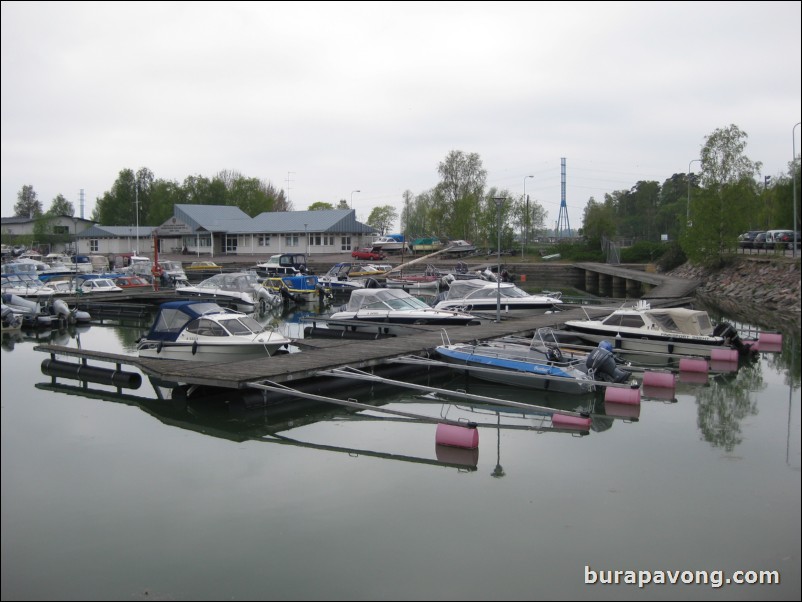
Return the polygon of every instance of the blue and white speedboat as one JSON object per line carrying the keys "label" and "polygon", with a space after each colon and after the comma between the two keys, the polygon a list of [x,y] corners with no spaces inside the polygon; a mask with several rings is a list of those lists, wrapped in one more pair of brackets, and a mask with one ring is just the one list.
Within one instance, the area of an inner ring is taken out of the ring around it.
{"label": "blue and white speedboat", "polygon": [[140,357],[189,360],[212,362],[230,362],[248,359],[267,358],[293,341],[274,330],[267,330],[258,322],[246,314],[226,309],[212,302],[182,300],[163,303],[148,334],[138,342],[138,353]]}

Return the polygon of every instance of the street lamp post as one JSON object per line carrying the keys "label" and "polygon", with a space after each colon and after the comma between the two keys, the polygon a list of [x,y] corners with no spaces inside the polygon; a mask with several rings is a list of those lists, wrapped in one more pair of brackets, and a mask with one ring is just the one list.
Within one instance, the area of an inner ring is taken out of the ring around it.
{"label": "street lamp post", "polygon": [[699,162],[701,165],[701,159],[694,159],[689,162],[688,171],[688,196],[686,208],[686,225],[690,225],[690,212],[691,190],[691,165],[695,162]]}
{"label": "street lamp post", "polygon": [[351,192],[351,208],[353,211],[353,194],[356,193],[361,193],[361,190],[355,190]]}
{"label": "street lamp post", "polygon": [[793,238],[793,257],[796,258],[797,254],[797,246],[798,242],[797,235],[797,198],[796,169],[796,156],[794,131],[802,122],[799,122],[792,127],[792,146],[793,194],[793,229],[794,233]]}
{"label": "street lamp post", "polygon": [[308,229],[308,224],[305,223],[304,226],[305,233],[306,247],[306,252],[305,250],[307,257],[309,254],[309,245],[308,232],[307,227]]}
{"label": "street lamp post", "polygon": [[501,281],[500,258],[501,223],[501,209],[503,204],[506,199],[505,197],[495,197],[494,200],[497,207],[497,271],[496,275],[497,283],[497,302],[496,323],[500,323],[501,319],[500,318],[500,285]]}
{"label": "street lamp post", "polygon": [[136,223],[136,242],[135,255],[139,256],[139,213],[138,190],[138,183],[139,182],[135,181],[135,201]]}
{"label": "street lamp post", "polygon": [[528,198],[526,194],[526,179],[535,177],[533,175],[529,175],[524,178],[523,183],[524,199],[525,203],[524,228],[524,236],[522,248],[522,258],[523,260],[526,245],[528,241],[528,233],[529,211],[529,205]]}

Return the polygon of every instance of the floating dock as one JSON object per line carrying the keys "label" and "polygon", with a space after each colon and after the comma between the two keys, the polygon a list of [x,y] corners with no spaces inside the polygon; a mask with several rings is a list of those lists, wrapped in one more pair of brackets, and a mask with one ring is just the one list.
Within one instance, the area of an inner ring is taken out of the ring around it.
{"label": "floating dock", "polygon": [[[435,326],[418,326],[419,332],[413,335],[370,340],[300,339],[294,343],[302,350],[298,353],[277,354],[267,359],[257,359],[227,363],[213,363],[177,360],[154,359],[46,344],[38,345],[34,349],[56,356],[77,358],[84,362],[90,360],[135,366],[146,375],[166,382],[233,389],[243,389],[255,382],[266,381],[288,384],[318,377],[320,372],[346,367],[363,370],[385,365],[394,358],[413,355],[429,358],[435,347],[443,343],[443,328]],[[609,309],[584,308],[549,314],[522,317],[503,314],[500,322],[486,321],[478,325],[449,327],[447,332],[450,342],[484,341],[515,334],[531,336],[538,328],[554,327],[569,319],[582,319],[586,315],[597,316],[609,314]]]}

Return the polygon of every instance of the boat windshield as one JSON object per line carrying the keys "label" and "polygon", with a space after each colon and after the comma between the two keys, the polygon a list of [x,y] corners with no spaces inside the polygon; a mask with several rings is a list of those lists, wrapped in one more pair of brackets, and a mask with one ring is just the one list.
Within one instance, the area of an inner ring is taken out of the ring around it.
{"label": "boat windshield", "polygon": [[248,316],[241,316],[238,318],[224,321],[224,327],[233,335],[247,335],[260,333],[263,329],[262,325],[254,319]]}
{"label": "boat windshield", "polygon": [[430,307],[420,300],[412,296],[404,298],[399,298],[389,299],[384,302],[394,310],[411,310],[430,309]]}
{"label": "boat windshield", "polygon": [[521,289],[516,286],[509,287],[504,287],[500,288],[502,297],[514,298],[529,297],[529,293],[528,293]]}

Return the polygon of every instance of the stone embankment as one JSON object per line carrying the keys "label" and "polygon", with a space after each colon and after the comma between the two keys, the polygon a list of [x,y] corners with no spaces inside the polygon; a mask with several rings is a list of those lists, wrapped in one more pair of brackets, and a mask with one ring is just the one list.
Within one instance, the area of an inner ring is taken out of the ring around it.
{"label": "stone embankment", "polygon": [[798,324],[801,310],[800,261],[795,260],[755,259],[737,258],[716,269],[708,269],[686,264],[668,273],[672,276],[702,280],[704,284],[696,291],[697,297],[704,301],[709,301],[719,306],[757,315],[768,312],[783,314]]}

